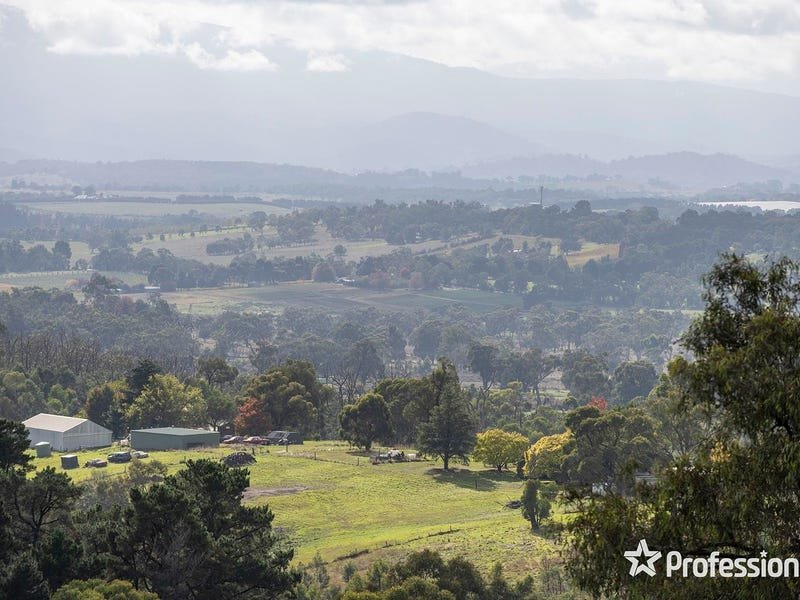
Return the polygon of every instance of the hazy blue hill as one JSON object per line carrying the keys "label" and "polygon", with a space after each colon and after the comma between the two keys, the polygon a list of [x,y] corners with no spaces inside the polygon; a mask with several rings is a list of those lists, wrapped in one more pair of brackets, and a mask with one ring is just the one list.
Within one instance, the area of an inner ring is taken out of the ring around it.
{"label": "hazy blue hill", "polygon": [[659,178],[681,185],[721,186],[744,182],[764,181],[772,179],[781,179],[787,176],[787,171],[758,164],[732,155],[722,154],[702,155],[690,152],[682,152],[663,155],[635,157],[612,162],[607,169],[611,173],[638,180],[645,180],[651,178]]}
{"label": "hazy blue hill", "polygon": [[680,186],[705,187],[725,186],[743,182],[758,182],[773,179],[785,180],[795,177],[789,170],[770,167],[727,154],[701,154],[693,152],[679,152],[626,158],[609,162],[596,160],[586,156],[550,154],[532,157],[519,157],[508,160],[476,164],[463,168],[463,174],[468,177],[487,178],[498,178],[526,176],[533,177],[544,175],[555,177],[585,177],[596,174],[611,177],[621,176],[626,179],[643,182],[656,179]]}
{"label": "hazy blue hill", "polygon": [[346,189],[488,189],[501,189],[509,178],[516,180],[521,176],[584,177],[595,175],[614,177],[645,183],[653,179],[694,190],[778,179],[788,182],[793,176],[789,171],[762,165],[730,155],[683,152],[661,155],[651,155],[607,162],[576,155],[549,155],[473,164],[459,171],[427,171],[408,169],[389,172],[367,171],[356,174],[347,174],[332,170],[285,164],[223,161],[150,160],[114,162],[87,162],[44,160],[24,160],[13,163],[0,163],[0,176],[25,178],[35,174],[56,175],[83,185],[93,184],[102,189],[174,190],[216,192],[226,191],[297,192],[325,192],[335,188],[346,194]]}
{"label": "hazy blue hill", "polygon": [[744,156],[796,154],[800,130],[800,98],[698,83],[633,80],[516,79],[379,52],[355,53],[349,56],[350,71],[339,73],[308,72],[302,54],[290,49],[276,49],[273,58],[281,69],[257,74],[202,70],[180,56],[76,56],[46,52],[46,42],[30,31],[19,13],[0,10],[4,19],[4,51],[0,53],[0,80],[13,94],[0,94],[0,131],[3,145],[28,156],[95,161],[155,158],[252,161],[311,165],[355,172],[366,169],[413,167],[431,169],[542,153],[587,155],[606,161],[641,155],[688,151],[710,154],[719,152]]}
{"label": "hazy blue hill", "polygon": [[238,191],[280,189],[290,186],[322,186],[335,185],[349,182],[350,177],[333,171],[302,166],[248,162],[214,161],[151,160],[114,162],[86,162],[43,160],[26,160],[13,163],[0,163],[0,175],[21,176],[38,173],[58,175],[84,185],[93,184],[101,188],[122,189],[144,189],[222,191],[226,189]]}
{"label": "hazy blue hill", "polygon": [[520,137],[505,132],[484,123],[471,119],[426,112],[415,112],[396,116],[362,128],[355,128],[338,154],[341,167],[346,169],[356,167],[360,170],[397,170],[414,167],[432,169],[452,168],[472,161],[511,157],[518,154],[540,152],[543,148]]}

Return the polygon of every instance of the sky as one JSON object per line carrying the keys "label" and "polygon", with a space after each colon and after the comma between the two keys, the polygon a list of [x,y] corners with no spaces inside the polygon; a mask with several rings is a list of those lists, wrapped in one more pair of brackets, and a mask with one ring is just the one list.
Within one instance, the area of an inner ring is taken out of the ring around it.
{"label": "sky", "polygon": [[[251,1],[223,0],[0,0],[0,4],[18,8],[49,52],[61,55],[147,57],[161,56],[186,59],[199,70],[242,72],[280,72],[290,67],[282,58],[288,48],[302,56],[305,70],[313,72],[347,72],[357,54],[378,51],[422,59],[453,67],[471,67],[499,75],[528,78],[585,78],[690,80],[800,96],[800,0],[338,0]],[[0,50],[4,31],[0,21]]]}

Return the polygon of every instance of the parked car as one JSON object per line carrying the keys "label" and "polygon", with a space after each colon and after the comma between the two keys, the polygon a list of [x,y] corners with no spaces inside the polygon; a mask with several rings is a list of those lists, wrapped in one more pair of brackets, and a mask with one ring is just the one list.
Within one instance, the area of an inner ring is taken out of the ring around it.
{"label": "parked car", "polygon": [[136,450],[134,450],[130,452],[131,458],[136,459],[141,459],[149,457],[149,453],[144,451]]}
{"label": "parked car", "polygon": [[263,444],[267,443],[266,439],[259,436],[250,436],[243,439],[243,443],[252,444]]}
{"label": "parked car", "polygon": [[224,439],[223,439],[221,443],[228,444],[242,443],[244,438],[241,436],[230,436]]}
{"label": "parked car", "polygon": [[129,462],[132,457],[131,453],[127,451],[123,451],[119,452],[115,452],[108,455],[108,462],[117,463],[122,463]]}
{"label": "parked car", "polygon": [[91,459],[85,463],[84,467],[90,468],[91,467],[106,467],[108,463],[105,459],[99,458],[94,458],[96,459]]}
{"label": "parked car", "polygon": [[303,439],[301,434],[297,432],[283,431],[271,431],[266,437],[267,444],[277,445],[303,444]]}

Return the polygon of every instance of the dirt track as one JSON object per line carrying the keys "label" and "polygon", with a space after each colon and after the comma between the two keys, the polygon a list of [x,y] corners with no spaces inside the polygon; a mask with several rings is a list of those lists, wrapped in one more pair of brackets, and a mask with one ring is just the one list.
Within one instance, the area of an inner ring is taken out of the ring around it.
{"label": "dirt track", "polygon": [[267,497],[287,495],[304,491],[308,489],[306,486],[293,486],[291,487],[266,488],[252,487],[245,490],[243,496],[243,500],[250,500],[261,497]]}

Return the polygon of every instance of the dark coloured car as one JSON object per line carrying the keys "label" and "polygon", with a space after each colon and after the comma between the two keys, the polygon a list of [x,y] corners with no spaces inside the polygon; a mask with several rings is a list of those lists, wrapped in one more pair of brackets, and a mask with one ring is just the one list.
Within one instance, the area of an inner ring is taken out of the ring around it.
{"label": "dark coloured car", "polygon": [[282,445],[303,444],[303,439],[301,434],[297,432],[283,431],[271,431],[266,437],[266,443],[273,445]]}
{"label": "dark coloured car", "polygon": [[123,451],[121,452],[115,452],[108,455],[108,462],[117,463],[123,463],[131,461],[131,453],[127,451]]}

